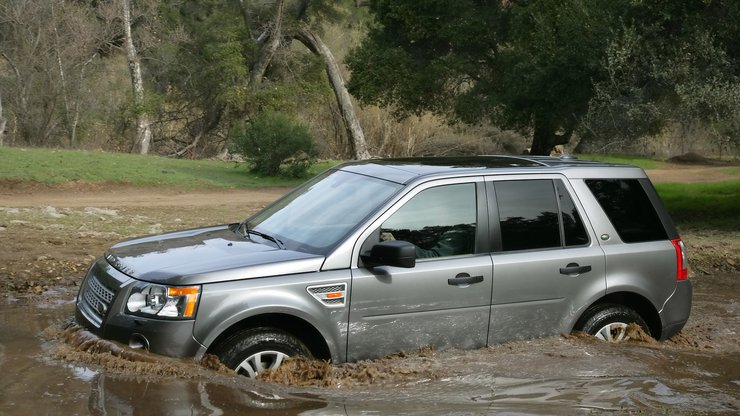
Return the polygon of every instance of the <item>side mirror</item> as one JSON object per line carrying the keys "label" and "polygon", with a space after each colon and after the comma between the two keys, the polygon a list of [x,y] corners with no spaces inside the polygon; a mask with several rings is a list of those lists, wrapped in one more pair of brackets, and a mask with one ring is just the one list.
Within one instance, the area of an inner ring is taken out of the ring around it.
{"label": "side mirror", "polygon": [[363,254],[360,256],[365,266],[371,268],[377,266],[390,266],[406,268],[411,268],[415,267],[416,253],[416,248],[414,244],[406,241],[396,240],[380,242],[374,245],[368,254]]}

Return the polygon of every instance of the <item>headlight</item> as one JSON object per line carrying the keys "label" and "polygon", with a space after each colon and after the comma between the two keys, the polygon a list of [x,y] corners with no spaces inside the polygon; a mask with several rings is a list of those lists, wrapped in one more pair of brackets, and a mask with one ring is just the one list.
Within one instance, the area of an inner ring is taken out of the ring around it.
{"label": "headlight", "polygon": [[153,316],[171,318],[189,319],[194,317],[201,286],[177,287],[173,287],[151,284],[140,284],[133,288],[126,305],[129,313],[147,316]]}

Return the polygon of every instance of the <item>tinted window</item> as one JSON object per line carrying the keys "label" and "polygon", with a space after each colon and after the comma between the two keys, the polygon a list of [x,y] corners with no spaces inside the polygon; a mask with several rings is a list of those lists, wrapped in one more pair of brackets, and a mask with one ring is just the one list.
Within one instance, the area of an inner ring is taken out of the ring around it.
{"label": "tinted window", "polygon": [[555,180],[558,195],[563,227],[565,243],[566,246],[576,246],[588,244],[588,236],[582,221],[573,201],[561,180]]}
{"label": "tinted window", "polygon": [[430,257],[440,257],[453,255],[472,254],[475,248],[475,234],[477,218],[477,205],[475,184],[469,183],[436,187],[425,190],[416,195],[403,206],[381,226],[381,239],[385,240],[392,239],[409,241],[417,246],[417,257],[421,258]]}
{"label": "tinted window", "polygon": [[503,181],[495,183],[495,191],[499,212],[500,227],[502,248],[504,251],[561,247],[558,206],[552,180],[523,180],[521,181]]}
{"label": "tinted window", "polygon": [[589,238],[581,218],[570,195],[562,181],[558,180],[519,180],[495,182],[495,191],[499,212],[501,239],[501,249],[505,251],[538,249],[585,245],[589,243]]}
{"label": "tinted window", "polygon": [[617,179],[591,179],[585,181],[587,185],[607,215],[622,240],[628,243],[632,243],[667,239],[667,234],[652,204],[638,180],[634,179],[623,180]]}

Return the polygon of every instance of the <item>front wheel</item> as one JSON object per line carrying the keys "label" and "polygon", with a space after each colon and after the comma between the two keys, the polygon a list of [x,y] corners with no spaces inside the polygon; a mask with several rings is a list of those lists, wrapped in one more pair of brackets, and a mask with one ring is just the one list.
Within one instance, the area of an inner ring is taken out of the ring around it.
{"label": "front wheel", "polygon": [[277,368],[286,358],[297,356],[311,358],[311,354],[307,347],[301,341],[291,334],[276,328],[262,327],[238,331],[230,336],[214,350],[214,354],[228,367],[235,370],[239,374],[254,378],[264,370]]}
{"label": "front wheel", "polygon": [[586,311],[583,316],[576,325],[575,330],[579,330],[594,336],[602,341],[616,342],[628,340],[627,327],[633,323],[639,325],[646,334],[650,335],[650,331],[644,320],[637,312],[630,308],[622,305],[614,304],[601,304],[593,306]]}

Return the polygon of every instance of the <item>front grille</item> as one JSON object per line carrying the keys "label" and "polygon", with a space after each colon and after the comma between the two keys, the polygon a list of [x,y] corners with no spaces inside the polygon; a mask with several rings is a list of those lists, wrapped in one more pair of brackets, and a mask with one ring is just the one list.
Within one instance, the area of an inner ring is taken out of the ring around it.
{"label": "front grille", "polygon": [[103,285],[93,273],[85,280],[85,285],[81,291],[78,307],[85,317],[95,326],[99,328],[102,324],[103,319],[109,310],[115,296],[114,292]]}

